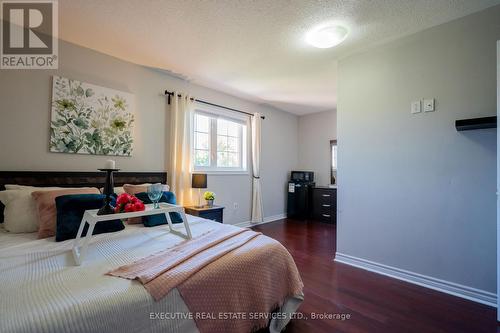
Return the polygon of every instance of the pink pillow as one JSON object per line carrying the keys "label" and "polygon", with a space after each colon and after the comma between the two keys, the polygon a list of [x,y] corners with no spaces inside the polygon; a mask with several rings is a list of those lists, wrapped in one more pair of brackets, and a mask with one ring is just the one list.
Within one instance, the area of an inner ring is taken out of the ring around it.
{"label": "pink pillow", "polygon": [[50,191],[35,191],[31,194],[36,203],[39,223],[38,236],[39,239],[54,236],[56,229],[57,211],[56,209],[55,198],[59,196],[73,194],[100,194],[99,190],[95,188],[86,187],[88,188],[73,188]]}
{"label": "pink pillow", "polygon": [[[123,190],[128,194],[133,195],[144,192],[147,192],[148,187],[153,184],[147,183],[138,185],[128,184],[124,184],[123,186]],[[164,192],[170,190],[169,185],[163,185],[163,190]]]}
{"label": "pink pillow", "polygon": [[125,184],[124,183],[123,188],[126,194],[134,195],[138,193],[147,192],[148,187],[152,184],[147,183],[145,184],[135,185],[129,184]]}

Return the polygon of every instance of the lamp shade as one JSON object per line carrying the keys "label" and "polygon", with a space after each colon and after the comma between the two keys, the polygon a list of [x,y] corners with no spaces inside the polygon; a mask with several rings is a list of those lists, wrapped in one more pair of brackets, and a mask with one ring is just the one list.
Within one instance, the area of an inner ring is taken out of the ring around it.
{"label": "lamp shade", "polygon": [[207,175],[205,174],[197,174],[193,173],[192,176],[192,188],[207,188]]}

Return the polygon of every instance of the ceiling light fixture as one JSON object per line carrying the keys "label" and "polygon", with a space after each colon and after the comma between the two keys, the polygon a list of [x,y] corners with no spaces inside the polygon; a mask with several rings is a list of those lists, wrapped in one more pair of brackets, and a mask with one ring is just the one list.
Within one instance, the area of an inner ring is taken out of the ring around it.
{"label": "ceiling light fixture", "polygon": [[339,44],[345,40],[347,36],[348,32],[347,28],[339,25],[332,25],[324,26],[324,25],[311,30],[306,36],[306,41],[311,45],[318,48],[330,48]]}

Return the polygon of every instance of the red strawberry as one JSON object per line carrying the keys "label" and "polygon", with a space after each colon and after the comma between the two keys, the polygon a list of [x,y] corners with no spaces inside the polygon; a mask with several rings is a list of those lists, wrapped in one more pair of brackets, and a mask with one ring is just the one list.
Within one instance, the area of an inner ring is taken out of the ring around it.
{"label": "red strawberry", "polygon": [[144,206],[143,202],[139,201],[135,203],[134,206],[135,211],[141,211],[145,210],[145,204]]}
{"label": "red strawberry", "polygon": [[126,194],[128,193],[124,193],[117,197],[116,203],[119,205],[128,203],[130,200],[130,195]]}
{"label": "red strawberry", "polygon": [[134,205],[133,205],[129,203],[127,203],[124,207],[124,211],[127,212],[133,212],[134,210]]}

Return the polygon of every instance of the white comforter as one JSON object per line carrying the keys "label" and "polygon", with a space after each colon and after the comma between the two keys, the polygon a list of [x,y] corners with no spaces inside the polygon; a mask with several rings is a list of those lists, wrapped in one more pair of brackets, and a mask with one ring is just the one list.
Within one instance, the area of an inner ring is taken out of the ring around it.
{"label": "white comforter", "polygon": [[[198,332],[194,320],[188,317],[189,311],[176,288],[163,299],[156,302],[139,282],[103,275],[110,270],[132,262],[156,252],[180,243],[183,239],[168,232],[168,226],[149,228],[137,226],[128,226],[123,231],[93,236],[85,262],[80,266],[75,266],[71,251],[73,240],[56,243],[53,238],[38,240],[32,235],[16,235],[0,232],[0,332],[181,332]],[[193,238],[220,226],[220,224],[188,215]],[[292,313],[300,306],[301,296],[287,300],[281,311],[287,313]],[[271,331],[280,331],[289,320],[272,320]],[[176,228],[183,228],[181,224]]]}

